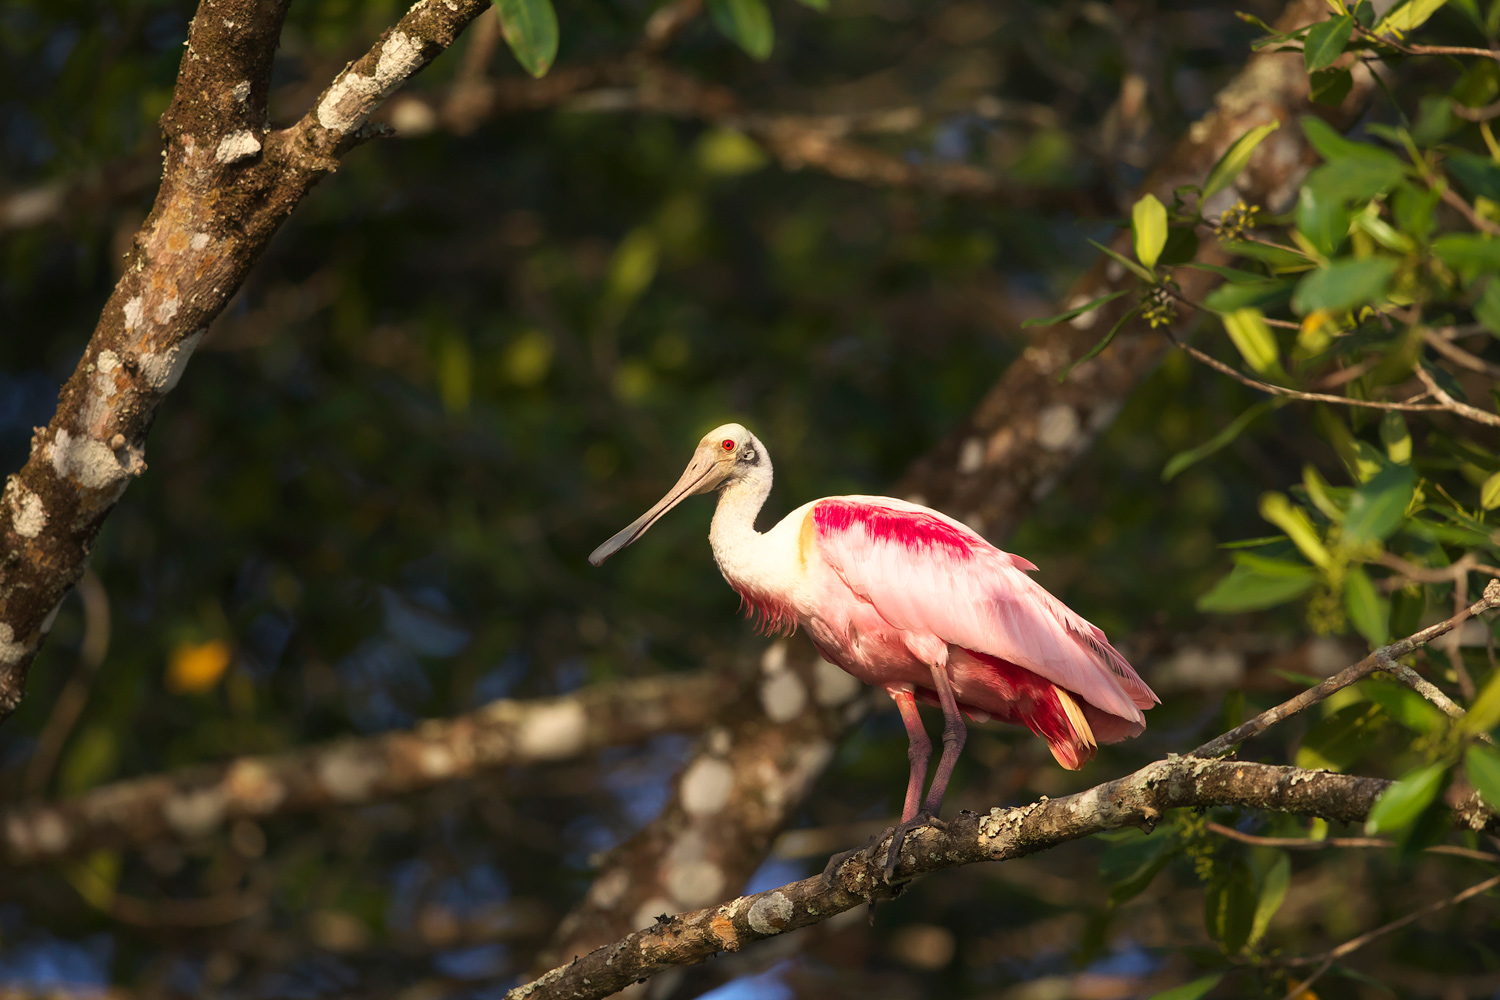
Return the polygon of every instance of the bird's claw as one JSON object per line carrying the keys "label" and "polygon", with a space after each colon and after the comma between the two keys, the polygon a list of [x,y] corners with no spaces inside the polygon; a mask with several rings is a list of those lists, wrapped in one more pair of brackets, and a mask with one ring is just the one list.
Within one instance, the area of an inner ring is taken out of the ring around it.
{"label": "bird's claw", "polygon": [[919,812],[916,816],[893,827],[889,833],[891,840],[889,849],[882,870],[888,884],[895,884],[895,871],[899,862],[900,850],[907,835],[913,831],[925,827],[930,827],[941,830],[946,829],[947,824],[935,815]]}

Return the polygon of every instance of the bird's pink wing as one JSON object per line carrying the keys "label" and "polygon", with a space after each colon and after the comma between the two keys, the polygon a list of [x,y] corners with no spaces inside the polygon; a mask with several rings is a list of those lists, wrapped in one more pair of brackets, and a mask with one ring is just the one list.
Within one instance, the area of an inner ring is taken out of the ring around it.
{"label": "bird's pink wing", "polygon": [[867,600],[890,624],[913,632],[934,634],[945,642],[1008,660],[1074,693],[1098,708],[1136,723],[1144,722],[1141,711],[1159,700],[1100,631],[1029,578],[1025,572],[1037,568],[1027,560],[999,550],[968,527],[929,508],[884,497],[837,497],[820,501],[812,510],[819,552],[854,593]]}

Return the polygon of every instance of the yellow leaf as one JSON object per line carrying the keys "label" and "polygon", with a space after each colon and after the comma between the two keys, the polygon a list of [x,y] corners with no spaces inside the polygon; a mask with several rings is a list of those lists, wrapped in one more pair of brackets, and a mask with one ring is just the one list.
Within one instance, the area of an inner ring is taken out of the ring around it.
{"label": "yellow leaf", "polygon": [[719,128],[707,132],[699,139],[696,152],[699,166],[705,173],[715,176],[734,176],[759,170],[769,162],[767,156],[755,142],[743,133],[730,128]]}
{"label": "yellow leaf", "polygon": [[173,650],[166,673],[166,686],[169,691],[180,694],[197,694],[209,691],[219,682],[232,659],[232,651],[226,642],[216,639],[199,644],[183,643]]}
{"label": "yellow leaf", "polygon": [[1484,510],[1490,510],[1500,506],[1500,472],[1496,472],[1486,479],[1481,488],[1481,504]]}
{"label": "yellow leaf", "polygon": [[1132,214],[1134,233],[1134,244],[1137,257],[1143,265],[1149,269],[1154,267],[1165,245],[1167,237],[1167,215],[1164,206],[1154,195],[1148,194],[1135,203]]}
{"label": "yellow leaf", "polygon": [[1305,511],[1293,505],[1284,494],[1269,492],[1260,497],[1260,513],[1263,518],[1281,528],[1309,561],[1321,568],[1327,568],[1333,563],[1330,554]]}
{"label": "yellow leaf", "polygon": [[1259,309],[1243,308],[1223,315],[1222,320],[1228,334],[1246,362],[1252,369],[1261,374],[1271,374],[1279,369],[1279,352],[1275,337]]}

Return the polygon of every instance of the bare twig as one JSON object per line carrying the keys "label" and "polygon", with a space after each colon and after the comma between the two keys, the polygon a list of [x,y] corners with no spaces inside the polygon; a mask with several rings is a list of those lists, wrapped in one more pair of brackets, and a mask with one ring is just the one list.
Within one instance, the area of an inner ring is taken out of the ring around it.
{"label": "bare twig", "polygon": [[[1376,848],[1387,849],[1399,846],[1392,840],[1369,837],[1330,837],[1319,840],[1295,837],[1272,837],[1249,834],[1210,820],[1205,826],[1208,831],[1225,838],[1252,845],[1286,849],[1311,851],[1332,848]],[[1423,848],[1426,853],[1438,854],[1491,863],[1500,862],[1500,855],[1454,845],[1440,844]]]}
{"label": "bare twig", "polygon": [[1486,587],[1481,599],[1448,619],[1374,651],[1364,659],[1218,737],[1192,751],[1191,755],[1197,757],[1216,756],[1255,736],[1281,721],[1378,671],[1397,672],[1399,658],[1456,628],[1472,616],[1500,606],[1500,580],[1492,580]]}
{"label": "bare twig", "polygon": [[1430,915],[1457,904],[1500,885],[1500,876],[1495,876],[1468,888],[1448,898],[1428,905],[1354,938],[1319,956],[1303,959],[1287,960],[1286,965],[1299,965],[1320,962],[1316,970],[1287,993],[1283,1000],[1294,1000],[1307,994],[1310,986],[1330,969],[1337,960],[1363,947],[1372,941]]}
{"label": "bare twig", "polygon": [[1432,396],[1438,400],[1442,408],[1461,416],[1489,426],[1500,427],[1500,416],[1453,399],[1436,381],[1424,367],[1419,364],[1414,367],[1414,371]]}
{"label": "bare twig", "polygon": [[1416,402],[1421,396],[1403,402],[1385,402],[1355,399],[1350,397],[1319,393],[1311,393],[1279,386],[1246,376],[1229,365],[1182,341],[1167,327],[1162,327],[1164,335],[1177,347],[1183,350],[1196,360],[1219,372],[1232,378],[1249,387],[1277,396],[1311,402],[1322,402],[1381,410],[1402,411],[1439,411],[1451,408],[1438,404],[1425,404]]}
{"label": "bare twig", "polygon": [[1471,371],[1493,378],[1500,378],[1500,365],[1485,360],[1461,348],[1435,330],[1428,330],[1424,332],[1425,342],[1437,352],[1452,362]]}
{"label": "bare twig", "polygon": [[1472,122],[1480,122],[1487,121],[1500,117],[1500,100],[1477,108],[1472,108],[1461,104],[1455,100],[1450,105],[1451,111],[1459,117]]}

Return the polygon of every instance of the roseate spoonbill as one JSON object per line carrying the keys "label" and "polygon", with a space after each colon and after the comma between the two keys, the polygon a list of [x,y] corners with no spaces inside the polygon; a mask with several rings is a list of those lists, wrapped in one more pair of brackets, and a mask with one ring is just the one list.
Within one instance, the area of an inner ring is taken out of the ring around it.
{"label": "roseate spoonbill", "polygon": [[[709,537],[720,572],[767,631],[805,629],[822,656],[864,682],[883,687],[897,704],[909,736],[910,774],[900,823],[894,829],[885,868],[892,875],[905,833],[934,820],[967,734],[961,712],[980,722],[995,719],[1024,725],[1046,741],[1057,762],[1076,770],[1092,758],[1098,743],[1123,740],[1144,730],[1143,711],[1159,701],[1098,629],[1025,575],[1038,567],[1022,557],[1004,552],[961,523],[927,507],[893,498],[868,496],[828,497],[800,506],[763,534],[753,525],[772,487],[772,465],[764,445],[744,427],[730,422],[702,438],[682,476],[659,502],[596,549],[588,559],[595,567],[635,540],[686,496],[720,491]],[[940,706],[944,715],[943,750],[925,798],[921,795],[932,747],[916,707],[917,700]]]}

